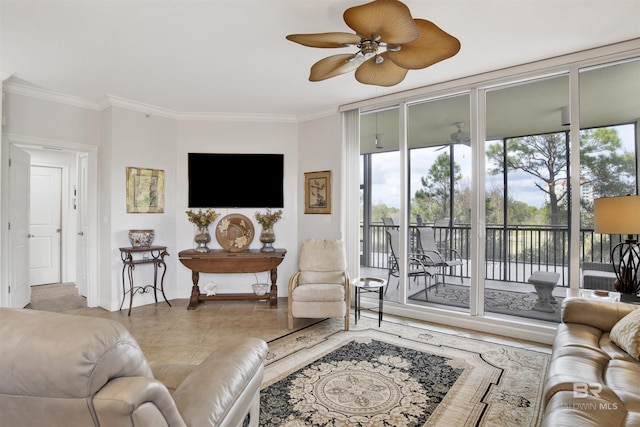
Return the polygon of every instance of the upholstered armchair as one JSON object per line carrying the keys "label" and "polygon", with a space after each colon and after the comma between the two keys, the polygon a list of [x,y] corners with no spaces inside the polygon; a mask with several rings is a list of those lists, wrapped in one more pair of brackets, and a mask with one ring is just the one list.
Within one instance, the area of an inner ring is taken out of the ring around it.
{"label": "upholstered armchair", "polygon": [[321,318],[344,317],[344,329],[349,331],[349,319],[350,295],[344,241],[337,240],[308,239],[302,243],[299,258],[299,270],[290,278],[288,298],[288,328],[293,330],[293,318]]}
{"label": "upholstered armchair", "polygon": [[268,349],[264,341],[254,338],[244,338],[237,343],[215,350],[201,364],[149,364],[136,341],[122,324],[112,320],[39,311],[2,308],[0,314],[0,424],[4,426],[35,426],[164,427],[168,426],[221,427],[258,426],[260,405],[259,392],[264,372],[263,361]]}

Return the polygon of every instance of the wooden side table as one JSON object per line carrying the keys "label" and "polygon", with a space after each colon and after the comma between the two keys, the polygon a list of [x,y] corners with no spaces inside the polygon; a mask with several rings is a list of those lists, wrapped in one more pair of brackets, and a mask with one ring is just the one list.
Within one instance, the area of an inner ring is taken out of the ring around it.
{"label": "wooden side table", "polygon": [[[187,310],[197,309],[199,302],[211,300],[269,300],[271,307],[277,307],[277,267],[283,260],[287,251],[283,249],[277,249],[271,252],[262,252],[258,249],[249,249],[239,252],[232,252],[222,249],[211,249],[207,252],[197,252],[193,250],[184,250],[179,252],[179,259],[181,263],[192,271],[192,278],[193,286],[190,300]],[[263,295],[259,295],[244,293],[235,293],[211,295],[201,294],[199,287],[199,273],[215,273],[219,274],[234,273],[255,273],[269,270],[271,282],[270,291]]]}
{"label": "wooden side table", "polygon": [[[164,257],[170,254],[166,251],[166,246],[149,246],[145,247],[123,247],[119,248],[121,252],[121,258],[123,262],[122,278],[123,298],[120,307],[121,311],[127,294],[129,294],[129,304],[128,316],[130,316],[132,307],[133,295],[137,293],[146,293],[153,290],[155,302],[158,303],[157,292],[159,288],[166,303],[171,307],[171,305],[167,299],[163,288],[164,277],[166,273],[166,265],[164,261]],[[136,266],[141,264],[153,264],[154,270],[153,285],[134,286],[133,272]],[[129,290],[126,290],[125,281],[125,270],[128,274],[129,286]],[[158,268],[162,269],[162,274],[158,287]],[[141,258],[134,258],[134,254],[142,254]]]}
{"label": "wooden side table", "polygon": [[383,289],[387,283],[385,279],[373,277],[358,277],[360,278],[353,279],[351,283],[355,289],[355,325],[360,317],[361,307],[361,302],[360,300],[362,292],[368,293],[377,292],[379,296],[378,319],[380,328],[383,315]]}

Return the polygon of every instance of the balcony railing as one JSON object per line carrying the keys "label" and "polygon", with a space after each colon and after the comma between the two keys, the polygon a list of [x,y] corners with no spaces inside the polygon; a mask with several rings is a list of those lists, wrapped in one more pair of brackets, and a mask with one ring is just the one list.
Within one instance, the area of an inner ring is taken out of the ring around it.
{"label": "balcony railing", "polygon": [[[569,287],[568,273],[569,265],[569,232],[567,226],[513,225],[511,226],[487,226],[485,230],[485,279],[501,281],[526,283],[528,277],[535,271],[550,271],[559,273],[561,277],[558,286]],[[389,251],[384,224],[373,223],[366,234],[368,241],[364,241],[365,234],[361,224],[361,266],[386,269],[389,255]],[[591,229],[580,229],[580,262],[610,262],[611,249],[617,244],[624,240],[623,236],[612,236],[597,234]],[[468,278],[470,274],[469,263],[470,257],[470,224],[457,224],[450,228],[429,226],[435,230],[436,238],[445,248],[455,248],[466,261],[457,274]],[[417,227],[413,224],[410,228],[410,244],[415,247]],[[367,256],[364,256],[364,248],[369,248]]]}

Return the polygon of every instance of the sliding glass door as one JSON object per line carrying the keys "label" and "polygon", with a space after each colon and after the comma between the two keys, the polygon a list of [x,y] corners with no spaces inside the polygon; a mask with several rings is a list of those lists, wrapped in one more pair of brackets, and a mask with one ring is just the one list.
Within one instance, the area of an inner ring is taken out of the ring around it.
{"label": "sliding glass door", "polygon": [[[450,89],[451,95],[416,97],[360,111],[361,267],[362,273],[390,279],[385,299],[419,309],[437,307],[479,315],[558,322],[561,304],[568,288],[589,287],[575,262],[609,264],[611,248],[624,236],[600,236],[593,232],[593,200],[600,197],[637,193],[640,98],[640,59],[636,59],[580,69],[573,67],[544,72],[540,77],[525,76],[482,85],[465,91]],[[540,273],[546,273],[542,284],[529,281]]]}

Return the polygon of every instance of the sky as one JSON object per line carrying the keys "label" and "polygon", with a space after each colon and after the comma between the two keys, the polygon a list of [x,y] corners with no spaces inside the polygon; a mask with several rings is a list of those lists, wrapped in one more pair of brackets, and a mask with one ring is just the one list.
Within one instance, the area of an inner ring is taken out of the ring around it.
{"label": "sky", "polygon": [[[372,156],[373,175],[372,204],[385,204],[390,207],[400,208],[399,152],[392,152],[378,153]],[[510,194],[515,199],[536,207],[541,207],[545,204],[544,193],[535,186],[535,182],[531,176],[524,172],[518,171],[509,174],[509,188]],[[411,159],[412,168],[410,178],[410,183],[412,198],[416,190],[422,188],[421,178],[427,175],[429,169],[438,155],[442,154],[445,150],[421,149],[412,150]],[[624,148],[628,152],[634,152],[634,125],[618,126],[618,132],[621,138]],[[467,148],[459,151],[467,151],[461,158],[456,158],[457,163],[461,166],[461,172],[464,180],[471,182],[471,151]],[[488,187],[492,185],[502,187],[502,175],[493,175],[487,174],[485,178]]]}

